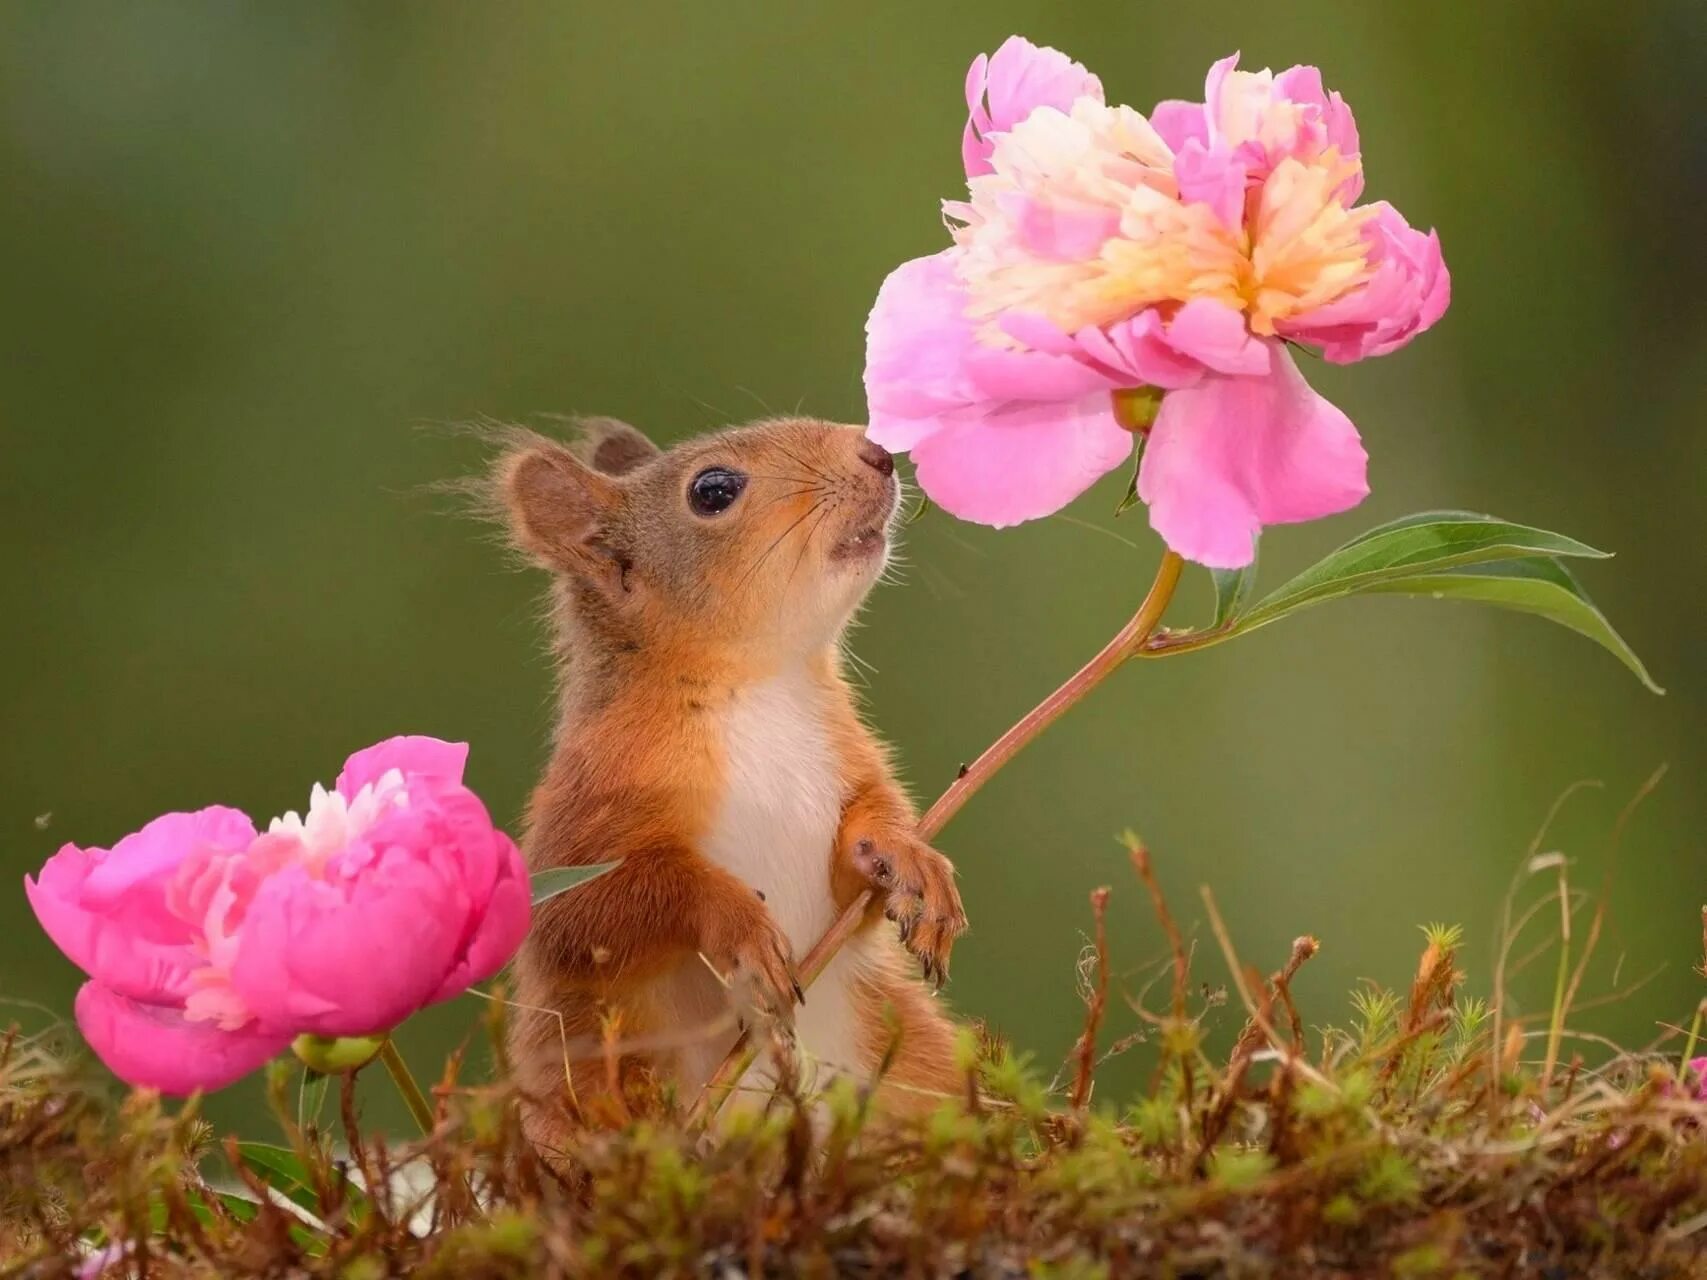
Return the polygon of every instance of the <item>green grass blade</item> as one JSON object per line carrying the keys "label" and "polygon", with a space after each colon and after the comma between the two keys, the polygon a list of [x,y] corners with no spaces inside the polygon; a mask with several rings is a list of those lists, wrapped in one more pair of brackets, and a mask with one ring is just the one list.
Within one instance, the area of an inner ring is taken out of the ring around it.
{"label": "green grass blade", "polygon": [[553,868],[534,874],[531,878],[532,906],[537,907],[550,899],[592,880],[615,868],[619,863],[613,862],[570,867]]}

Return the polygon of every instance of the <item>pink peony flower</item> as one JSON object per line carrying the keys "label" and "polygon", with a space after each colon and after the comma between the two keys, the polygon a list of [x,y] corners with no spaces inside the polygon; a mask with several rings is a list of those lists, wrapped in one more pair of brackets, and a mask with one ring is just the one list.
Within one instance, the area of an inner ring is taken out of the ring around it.
{"label": "pink peony flower", "polygon": [[867,383],[871,438],[890,449],[912,452],[923,489],[953,515],[999,527],[1053,513],[1130,456],[1132,432],[1117,419],[1113,391],[1151,387],[1164,392],[1137,483],[1162,538],[1182,556],[1221,569],[1248,565],[1263,525],[1308,520],[1350,508],[1367,494],[1365,452],[1351,422],[1307,386],[1285,343],[1309,344],[1341,364],[1395,350],[1438,320],[1449,302],[1449,280],[1436,235],[1415,232],[1389,204],[1356,205],[1363,184],[1359,139],[1351,112],[1313,68],[1241,73],[1234,55],[1210,69],[1204,103],[1162,102],[1150,116],[1104,102],[1100,81],[1060,53],[1014,37],[970,72],[964,155],[970,199],[944,203],[954,246],[902,265],[883,284],[868,322]]}
{"label": "pink peony flower", "polygon": [[518,948],[530,921],[530,892],[521,855],[461,781],[468,748],[426,737],[398,737],[351,755],[331,792],[315,786],[306,815],[288,813],[259,834],[244,814],[223,807],[163,816],[108,850],[64,846],[24,888],[49,937],[91,978],[76,997],[76,1016],[85,1038],[114,1072],[129,1083],[177,1094],[225,1086],[282,1051],[298,1034],[363,1035],[388,1031],[413,1013],[497,972]]}
{"label": "pink peony flower", "polygon": [[1688,1064],[1688,1069],[1693,1079],[1695,1087],[1693,1096],[1698,1100],[1707,1101],[1707,1055],[1692,1059]]}

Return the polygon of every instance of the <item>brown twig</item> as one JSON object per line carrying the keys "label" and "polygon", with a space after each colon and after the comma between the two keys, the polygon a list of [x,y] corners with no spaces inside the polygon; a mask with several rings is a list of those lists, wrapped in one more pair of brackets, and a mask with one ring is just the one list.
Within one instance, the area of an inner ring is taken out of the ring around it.
{"label": "brown twig", "polygon": [[[1134,832],[1128,831],[1121,836],[1128,849],[1130,859],[1151,900],[1153,910],[1168,940],[1171,959],[1172,983],[1169,1026],[1182,1029],[1187,1023],[1187,996],[1190,974],[1190,959],[1180,930],[1168,906],[1154,871],[1148,849]],[[1194,1100],[1194,1076],[1190,1054],[1180,1053],[1182,1104],[1189,1113]],[[1168,1054],[1165,1048],[1157,1067],[1156,1078],[1158,1085],[1166,1069]]]}
{"label": "brown twig", "polygon": [[1096,1037],[1105,1013],[1109,981],[1109,967],[1106,924],[1106,911],[1110,890],[1105,886],[1092,891],[1090,897],[1095,923],[1096,981],[1089,994],[1085,1024],[1075,1049],[1078,1063],[1077,1073],[1071,1096],[1071,1105],[1075,1111],[1082,1109],[1090,1097],[1094,1075]]}
{"label": "brown twig", "polygon": [[[1239,960],[1211,889],[1204,884],[1199,891],[1205,906],[1211,929],[1229,969],[1235,986],[1252,1022],[1271,1043],[1280,1044],[1280,1038],[1268,1014],[1273,1004],[1266,989],[1262,1001],[1253,994],[1250,978]],[[1313,1082],[1337,1096],[1342,1090],[1322,1072],[1295,1058],[1292,1065]]]}
{"label": "brown twig", "polygon": [[1320,945],[1317,939],[1308,934],[1295,939],[1286,965],[1270,978],[1276,994],[1288,1016],[1294,1051],[1302,1054],[1304,1047],[1304,1029],[1302,1019],[1294,1003],[1290,989],[1290,982],[1302,965],[1319,951]]}
{"label": "brown twig", "polygon": [[[1235,1044],[1215,1107],[1204,1119],[1197,1160],[1198,1168],[1203,1167],[1231,1118],[1253,1059],[1265,1041],[1279,1048],[1280,1042],[1271,1021],[1273,1006],[1278,999],[1287,1011],[1293,1035],[1287,1063],[1295,1063],[1302,1048],[1303,1026],[1291,999],[1288,985],[1301,966],[1319,951],[1319,942],[1308,934],[1294,940],[1286,963],[1269,978]],[[1213,924],[1228,953],[1230,964],[1236,965],[1225,930],[1216,913]],[[1249,1006],[1247,979],[1239,979],[1239,990]],[[1213,901],[1205,887],[1205,899],[1214,913]]]}
{"label": "brown twig", "polygon": [[1158,921],[1167,937],[1171,953],[1173,978],[1171,1008],[1174,1019],[1183,1021],[1186,1015],[1186,1002],[1189,979],[1189,960],[1181,932],[1169,909],[1154,873],[1148,848],[1130,831],[1122,837],[1128,848],[1130,860],[1149,894]]}

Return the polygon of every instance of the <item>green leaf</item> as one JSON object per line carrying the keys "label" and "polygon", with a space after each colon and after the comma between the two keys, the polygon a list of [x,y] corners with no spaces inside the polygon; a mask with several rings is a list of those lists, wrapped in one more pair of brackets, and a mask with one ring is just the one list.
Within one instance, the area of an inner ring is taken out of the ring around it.
{"label": "green leaf", "polygon": [[1136,472],[1130,480],[1126,490],[1114,510],[1113,515],[1118,518],[1138,502],[1136,483]]}
{"label": "green leaf", "polygon": [[1664,694],[1636,654],[1612,626],[1565,567],[1552,559],[1533,558],[1464,568],[1448,573],[1419,575],[1368,587],[1368,591],[1478,602],[1542,616],[1594,641],[1618,658],[1652,693]]}
{"label": "green leaf", "polygon": [[1178,632],[1138,652],[1138,657],[1157,657],[1211,647],[1323,601],[1361,593],[1407,594],[1462,599],[1537,614],[1596,641],[1615,655],[1652,691],[1663,692],[1562,563],[1559,558],[1607,558],[1607,554],[1563,535],[1466,511],[1434,511],[1403,517],[1360,534],[1249,608],[1240,605],[1238,591],[1250,587],[1228,575],[1215,576],[1217,625],[1199,632]]}
{"label": "green leaf", "polygon": [[1460,512],[1431,512],[1407,517],[1373,529],[1352,540],[1260,601],[1246,616],[1242,631],[1264,625],[1308,605],[1366,590],[1401,578],[1468,565],[1535,556],[1605,558],[1607,554],[1566,536],[1489,517]]}
{"label": "green leaf", "polygon": [[[273,1145],[253,1142],[241,1142],[237,1144],[239,1157],[244,1166],[267,1186],[318,1220],[326,1215],[314,1186],[314,1179],[293,1150]],[[352,1220],[361,1221],[372,1208],[367,1194],[337,1166],[328,1169],[333,1204],[343,1203],[345,1213]]]}
{"label": "green leaf", "polygon": [[286,1148],[255,1142],[239,1142],[237,1146],[239,1157],[245,1167],[266,1185],[317,1218],[322,1210],[310,1176],[295,1153]]}
{"label": "green leaf", "polygon": [[572,867],[552,868],[535,874],[531,877],[532,905],[537,907],[548,900],[589,881],[615,868],[619,863],[613,862]]}
{"label": "green leaf", "polygon": [[[210,1192],[211,1197],[218,1202],[233,1220],[240,1224],[250,1222],[258,1215],[260,1207],[254,1200],[232,1192]],[[157,1237],[167,1237],[170,1224],[170,1214],[165,1196],[159,1190],[150,1194],[148,1202],[149,1218],[149,1235]],[[198,1190],[186,1186],[183,1190],[183,1201],[190,1212],[203,1227],[213,1227],[219,1222],[218,1216],[206,1197]],[[97,1231],[83,1237],[92,1246],[99,1247],[107,1243],[106,1233]]]}
{"label": "green leaf", "polygon": [[910,527],[918,522],[932,509],[932,503],[928,496],[921,495],[918,505],[915,509],[903,522],[903,527]]}
{"label": "green leaf", "polygon": [[1114,514],[1117,518],[1139,502],[1137,491],[1139,473],[1148,436],[1139,433],[1135,438],[1132,472],[1125,493],[1114,510]]}
{"label": "green leaf", "polygon": [[253,1220],[258,1215],[260,1207],[256,1202],[244,1196],[228,1192],[220,1192],[215,1195],[225,1210],[239,1223],[246,1223]]}
{"label": "green leaf", "polygon": [[1232,622],[1244,613],[1254,592],[1258,566],[1254,548],[1251,564],[1239,570],[1210,569],[1215,595],[1215,606],[1212,627],[1219,628]]}

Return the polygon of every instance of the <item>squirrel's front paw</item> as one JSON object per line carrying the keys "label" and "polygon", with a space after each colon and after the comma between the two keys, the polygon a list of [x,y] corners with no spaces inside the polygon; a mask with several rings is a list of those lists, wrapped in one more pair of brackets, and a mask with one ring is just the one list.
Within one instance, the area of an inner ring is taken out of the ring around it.
{"label": "squirrel's front paw", "polygon": [[921,841],[906,837],[882,843],[864,837],[853,844],[852,857],[854,868],[883,897],[886,917],[897,924],[901,941],[920,962],[925,977],[940,987],[947,977],[952,944],[968,925],[954,880],[954,867],[945,857]]}
{"label": "squirrel's front paw", "polygon": [[769,1018],[785,1023],[791,1020],[795,1004],[804,1004],[805,997],[793,965],[791,944],[773,919],[765,914],[761,925],[745,933],[734,945],[728,958],[730,983],[740,1004]]}

